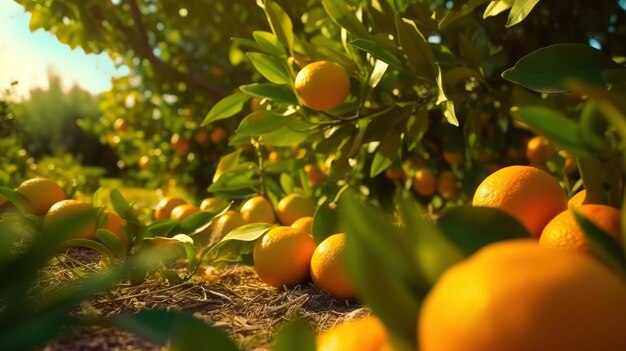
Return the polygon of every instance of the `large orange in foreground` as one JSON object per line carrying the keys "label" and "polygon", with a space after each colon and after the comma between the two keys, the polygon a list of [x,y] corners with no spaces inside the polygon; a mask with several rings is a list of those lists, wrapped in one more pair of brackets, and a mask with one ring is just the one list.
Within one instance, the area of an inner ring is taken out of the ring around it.
{"label": "large orange in foreground", "polygon": [[[593,254],[593,249],[589,246],[582,229],[578,224],[571,210],[566,210],[552,219],[543,230],[539,243],[544,246],[570,251],[588,254]],[[593,204],[585,204],[575,208],[576,211],[613,237],[618,242],[622,242],[621,229],[620,210],[607,205]]]}
{"label": "large orange in foreground", "polygon": [[84,224],[73,232],[71,236],[73,238],[81,238],[94,239],[96,234],[96,209],[91,205],[82,201],[69,199],[60,201],[51,206],[49,210],[46,214],[43,221],[43,226],[46,231],[56,230],[61,225],[66,225],[68,219],[77,216],[86,215],[88,218]]}
{"label": "large orange in foreground", "polygon": [[391,351],[391,346],[387,332],[382,322],[376,316],[369,316],[344,323],[318,334],[316,338],[316,351]]}
{"label": "large orange in foreground", "polygon": [[302,68],[298,73],[295,79],[295,89],[303,104],[312,109],[322,111],[331,110],[338,107],[344,102],[350,91],[350,83],[349,78],[346,72],[341,66],[329,61],[318,61],[309,64]]}
{"label": "large orange in foreground", "polygon": [[556,179],[546,172],[538,168],[527,166],[510,166],[501,169],[491,174],[478,186],[472,202],[473,206],[481,206],[498,208],[511,214],[521,221],[533,236],[539,237],[546,224],[555,216],[567,208],[567,197]]}
{"label": "large orange in foreground", "polygon": [[616,351],[626,349],[626,282],[600,263],[588,256],[542,247],[529,238],[492,244],[484,248],[468,259],[450,268],[440,279],[427,296],[421,309],[418,329],[421,351],[554,351],[558,350],[579,351]]}
{"label": "large orange in foreground", "polygon": [[311,278],[316,285],[330,294],[335,297],[345,299],[355,298],[355,294],[344,265],[346,253],[346,233],[338,233],[330,236],[323,240],[314,251],[311,260]]}
{"label": "large orange in foreground", "polygon": [[276,287],[280,287],[284,286],[291,287],[307,281],[309,277],[309,273],[311,257],[316,246],[315,242],[309,234],[291,227],[279,226],[271,229],[258,240],[253,248],[254,268],[261,280],[270,285]]}
{"label": "large orange in foreground", "polygon": [[36,215],[42,215],[46,214],[50,207],[54,204],[66,198],[63,189],[53,180],[45,178],[32,178],[21,183],[15,190],[27,199],[29,212]]}

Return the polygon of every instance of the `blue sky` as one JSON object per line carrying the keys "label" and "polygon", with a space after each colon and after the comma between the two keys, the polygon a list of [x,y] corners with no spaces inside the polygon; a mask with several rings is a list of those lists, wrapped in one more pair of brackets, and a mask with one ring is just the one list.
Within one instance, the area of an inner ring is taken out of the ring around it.
{"label": "blue sky", "polygon": [[46,87],[48,70],[53,69],[62,79],[65,87],[69,88],[75,83],[93,93],[99,93],[111,89],[111,76],[123,74],[121,70],[117,70],[107,55],[86,55],[82,49],[73,50],[61,43],[51,34],[40,29],[32,34],[29,29],[30,14],[24,12],[23,8],[11,0],[0,0],[0,89],[7,88],[11,81],[19,81],[16,91],[18,97],[26,97],[30,89],[34,87]]}

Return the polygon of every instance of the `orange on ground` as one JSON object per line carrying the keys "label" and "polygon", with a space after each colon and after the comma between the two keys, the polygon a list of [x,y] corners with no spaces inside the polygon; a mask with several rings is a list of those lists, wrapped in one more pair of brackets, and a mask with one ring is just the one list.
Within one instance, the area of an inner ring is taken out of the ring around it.
{"label": "orange on ground", "polygon": [[556,179],[546,172],[537,168],[528,166],[510,166],[501,169],[488,176],[477,188],[472,202],[473,206],[481,206],[498,208],[507,212],[516,217],[535,237],[539,237],[546,224],[555,216],[567,208],[567,197]]}
{"label": "orange on ground", "polygon": [[169,219],[172,211],[175,207],[186,203],[186,201],[180,198],[169,196],[160,200],[155,209],[154,218],[157,220]]}
{"label": "orange on ground", "polygon": [[170,140],[173,149],[178,152],[182,154],[188,154],[190,150],[190,146],[188,141],[180,136],[180,134],[176,133],[174,134],[173,134]]}
{"label": "orange on ground", "polygon": [[335,297],[345,299],[350,299],[355,297],[354,290],[344,267],[346,238],[344,233],[330,235],[318,245],[311,259],[311,277],[315,285],[319,287]]}
{"label": "orange on ground", "polygon": [[304,282],[308,279],[312,253],[315,249],[316,245],[311,236],[308,234],[290,227],[281,226],[272,228],[257,241],[253,250],[254,268],[261,280],[270,285],[276,287],[280,287],[284,286],[291,287]]}
{"label": "orange on ground", "polygon": [[623,350],[626,343],[626,334],[623,329],[626,324],[626,283],[618,276],[600,263],[586,256],[539,246],[532,238],[500,242],[486,246],[468,259],[454,266],[444,273],[424,300],[419,317],[418,330],[420,351],[553,351],[557,350],[580,351],[586,350],[603,351]]}
{"label": "orange on ground", "polygon": [[204,128],[200,128],[202,129],[198,129],[194,135],[194,140],[195,140],[197,144],[202,145],[206,144],[209,141],[210,137],[210,133]]}
{"label": "orange on ground", "polygon": [[173,208],[170,214],[170,219],[179,221],[183,221],[184,220],[190,216],[200,211],[199,208],[194,205],[190,204],[182,204]]}
{"label": "orange on ground", "polygon": [[459,188],[457,184],[458,181],[456,177],[453,172],[449,171],[443,171],[439,176],[437,183],[437,191],[444,199],[449,200],[453,200],[457,198],[459,192]]}
{"label": "orange on ground", "polygon": [[444,151],[443,154],[443,159],[450,165],[460,165],[464,160],[464,156],[461,152],[455,151]]}
{"label": "orange on ground", "polygon": [[45,178],[32,178],[21,183],[15,190],[27,199],[29,212],[36,215],[45,215],[52,205],[66,198],[63,189],[53,180]]}
{"label": "orange on ground", "polygon": [[536,136],[531,138],[527,145],[526,150],[526,155],[531,164],[542,165],[551,159],[556,152],[556,150],[552,144],[549,140],[542,136]]}
{"label": "orange on ground", "polygon": [[211,142],[215,144],[219,144],[225,141],[227,136],[227,130],[222,127],[218,126],[212,130],[210,134],[210,138]]}
{"label": "orange on ground", "polygon": [[416,171],[414,176],[413,185],[414,190],[420,195],[428,197],[433,195],[435,193],[437,181],[436,177],[432,170],[425,168],[421,168]]}
{"label": "orange on ground", "polygon": [[[595,254],[586,239],[582,229],[578,224],[572,212],[572,210],[568,209],[559,214],[550,221],[545,227],[539,240],[541,245],[569,251],[589,254]],[[576,211],[613,237],[616,241],[621,242],[622,240],[620,221],[621,214],[619,210],[611,206],[596,204],[585,204],[575,208]]]}
{"label": "orange on ground", "polygon": [[322,111],[331,110],[340,106],[349,94],[350,90],[350,81],[346,72],[341,66],[329,61],[318,61],[309,64],[302,68],[298,73],[295,79],[295,89],[303,104],[311,109]]}
{"label": "orange on ground", "polygon": [[229,210],[215,218],[213,220],[212,226],[213,232],[221,238],[226,235],[233,230],[237,228],[246,224],[243,218],[239,212],[231,210]]}
{"label": "orange on ground", "polygon": [[386,330],[382,322],[376,316],[369,316],[349,321],[322,332],[316,336],[316,351],[391,351],[392,347]]}
{"label": "orange on ground", "polygon": [[301,217],[291,224],[291,227],[298,230],[303,231],[307,233],[312,234],[312,230],[313,218],[314,217],[308,216],[304,217]]}
{"label": "orange on ground", "polygon": [[571,197],[568,201],[568,207],[576,207],[580,206],[584,204],[586,199],[586,189],[583,189]]}
{"label": "orange on ground", "polygon": [[127,247],[129,242],[128,236],[125,231],[126,221],[117,213],[111,210],[105,210],[106,220],[104,224],[103,229],[109,230],[119,238],[122,243],[123,247]]}
{"label": "orange on ground", "polygon": [[325,180],[326,176],[317,165],[308,164],[304,166],[304,170],[307,175],[308,181],[309,186],[313,188],[317,187],[318,186]]}
{"label": "orange on ground", "polygon": [[314,203],[309,199],[299,194],[294,193],[288,195],[279,201],[277,205],[277,215],[281,224],[288,226],[290,225],[298,219],[302,217],[313,216],[315,209]]}
{"label": "orange on ground", "polygon": [[245,201],[239,210],[244,221],[249,224],[252,223],[265,223],[272,224],[276,222],[276,216],[272,206],[268,199],[263,196],[255,196]]}
{"label": "orange on ground", "polygon": [[68,216],[69,217],[77,216],[81,214],[86,214],[89,218],[83,226],[77,229],[72,233],[71,238],[83,238],[94,239],[96,232],[96,210],[90,204],[77,200],[62,200],[52,205],[46,214],[43,221],[43,226],[46,231],[53,230],[63,223],[67,223]]}

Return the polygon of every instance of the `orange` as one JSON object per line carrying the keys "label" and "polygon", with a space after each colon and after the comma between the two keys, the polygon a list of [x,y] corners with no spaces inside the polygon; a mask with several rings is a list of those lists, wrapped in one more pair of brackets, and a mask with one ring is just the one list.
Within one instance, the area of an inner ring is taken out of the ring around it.
{"label": "orange", "polygon": [[122,243],[123,247],[128,247],[128,237],[125,231],[126,221],[117,213],[108,209],[104,211],[106,216],[106,221],[103,228],[110,231],[118,237]]}
{"label": "orange", "polygon": [[173,149],[178,152],[182,154],[188,154],[190,150],[190,146],[188,141],[180,136],[180,134],[176,133],[174,134],[173,134],[170,140]]}
{"label": "orange", "polygon": [[311,259],[311,277],[315,285],[319,287],[335,297],[343,299],[351,299],[355,297],[354,290],[344,267],[346,240],[346,235],[343,233],[330,235],[318,245]]}
{"label": "orange", "polygon": [[526,150],[526,155],[531,164],[540,165],[544,164],[551,159],[556,152],[555,148],[549,140],[542,136],[536,136],[531,138],[527,145]]}
{"label": "orange", "polygon": [[27,201],[28,209],[30,213],[37,215],[44,215],[52,205],[66,198],[63,189],[53,180],[45,178],[32,178],[21,183],[16,189]]}
{"label": "orange", "polygon": [[150,164],[150,160],[149,156],[145,155],[144,155],[142,156],[141,156],[138,162],[138,165],[140,169],[145,170],[149,169]]}
{"label": "orange", "polygon": [[576,207],[580,206],[585,203],[586,197],[586,189],[583,189],[577,193],[568,200],[568,207]]}
{"label": "orange", "polygon": [[437,180],[434,173],[430,169],[426,168],[421,168],[416,171],[414,176],[413,185],[414,190],[420,195],[428,197],[433,195],[435,193]]}
{"label": "orange", "polygon": [[537,168],[528,166],[510,166],[501,169],[491,174],[478,186],[472,202],[473,206],[481,206],[498,208],[509,213],[521,221],[533,236],[539,237],[546,224],[555,216],[567,208],[567,198],[558,181],[546,172]]}
{"label": "orange", "polygon": [[313,188],[317,187],[318,186],[325,180],[326,176],[317,165],[308,164],[304,166],[304,170],[307,175],[308,181],[309,186]]}
{"label": "orange", "polygon": [[154,218],[157,220],[169,219],[172,211],[175,207],[186,203],[186,201],[180,198],[168,196],[160,200],[155,209]]}
{"label": "orange", "polygon": [[457,198],[459,192],[459,188],[457,183],[457,179],[453,172],[449,171],[443,171],[439,176],[437,183],[437,191],[444,199],[449,200],[453,200]]}
{"label": "orange", "polygon": [[385,175],[389,180],[394,181],[399,181],[405,179],[406,176],[401,168],[396,168],[390,167],[386,169],[385,170]]}
{"label": "orange", "polygon": [[314,217],[308,216],[304,217],[301,217],[291,224],[291,227],[298,230],[303,231],[307,233],[312,234],[312,230],[313,218]]}
{"label": "orange", "polygon": [[115,120],[113,125],[114,129],[120,132],[126,132],[128,129],[128,124],[124,119],[120,118],[119,118]]}
{"label": "orange", "polygon": [[199,207],[201,211],[203,211],[212,212],[217,210],[226,204],[226,200],[222,198],[216,197],[210,197],[202,200]]}
{"label": "orange", "polygon": [[80,214],[88,214],[90,218],[83,226],[79,228],[72,234],[71,238],[83,238],[94,239],[96,232],[96,210],[90,204],[77,200],[61,200],[50,207],[43,220],[43,226],[46,231],[53,230],[70,217],[76,216]]}
{"label": "orange", "polygon": [[501,242],[486,246],[468,259],[457,264],[444,273],[424,300],[419,317],[418,329],[419,351],[553,351],[557,350],[580,351],[608,351],[623,350],[626,343],[626,334],[623,329],[626,324],[626,285],[623,280],[598,262],[586,256],[540,246],[533,239],[521,239]]}
{"label": "orange", "polygon": [[313,216],[315,209],[314,203],[309,199],[299,194],[294,193],[288,195],[279,201],[277,205],[277,215],[281,224],[288,226],[290,225],[298,219],[302,217]]}
{"label": "orange", "polygon": [[194,135],[194,140],[195,140],[197,144],[202,145],[206,144],[209,140],[210,138],[210,134],[206,129],[202,128],[198,129]]}
{"label": "orange", "polygon": [[170,219],[180,221],[182,221],[194,214],[199,212],[199,208],[191,204],[182,204],[173,208],[170,214]]}
{"label": "orange", "polygon": [[564,169],[567,175],[574,175],[578,170],[577,162],[575,157],[566,151],[565,150],[561,150],[557,153],[564,159]]}
{"label": "orange", "polygon": [[225,141],[227,136],[227,131],[222,127],[218,126],[212,130],[210,134],[210,138],[211,142],[215,144],[219,144]]}
{"label": "orange", "polygon": [[258,240],[253,248],[254,268],[261,280],[270,285],[276,287],[280,287],[284,286],[291,287],[304,282],[308,279],[311,260],[312,255],[316,245],[311,236],[304,232],[290,227],[280,226],[271,229]]}
{"label": "orange", "polygon": [[[565,210],[552,219],[546,226],[543,231],[539,241],[541,245],[565,250],[589,254],[593,254],[593,250],[588,244],[582,229],[578,224],[571,210]],[[621,243],[620,210],[610,206],[597,204],[587,204],[576,207],[576,211],[613,237],[617,241]]]}
{"label": "orange", "polygon": [[298,95],[304,106],[308,107],[314,110],[325,111],[334,109],[340,106],[349,94],[350,90],[350,81],[346,72],[341,66],[329,61],[318,61],[309,64],[302,68],[295,77],[295,88]]}
{"label": "orange", "polygon": [[229,210],[213,219],[211,227],[214,233],[221,238],[226,235],[233,230],[245,224],[246,224],[243,218],[240,213],[235,211]]}
{"label": "orange", "polygon": [[316,336],[316,351],[389,351],[392,349],[388,334],[382,322],[376,316],[368,316],[341,324],[321,333]]}
{"label": "orange", "polygon": [[273,208],[270,202],[263,196],[255,196],[245,201],[241,207],[240,212],[243,219],[246,223],[267,223],[272,224],[276,222],[276,216],[274,212]]}
{"label": "orange", "polygon": [[443,159],[450,165],[460,165],[464,160],[464,156],[461,152],[455,151],[444,151],[443,154]]}
{"label": "orange", "polygon": [[280,155],[275,151],[271,151],[268,155],[268,162],[271,163],[275,163],[279,161],[280,159]]}

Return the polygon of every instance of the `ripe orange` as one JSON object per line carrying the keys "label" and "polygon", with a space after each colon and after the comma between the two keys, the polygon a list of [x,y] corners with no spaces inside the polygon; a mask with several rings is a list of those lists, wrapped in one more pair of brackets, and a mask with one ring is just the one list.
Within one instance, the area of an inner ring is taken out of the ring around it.
{"label": "ripe orange", "polygon": [[226,204],[226,200],[222,198],[216,197],[210,197],[202,200],[199,207],[201,211],[205,211],[210,212],[218,210],[221,207]]}
{"label": "ripe orange", "polygon": [[275,163],[279,161],[281,157],[280,156],[277,151],[271,151],[268,155],[268,162],[271,163]]}
{"label": "ripe orange", "polygon": [[197,144],[202,145],[206,144],[209,141],[210,137],[210,133],[204,128],[199,128],[194,135],[194,140],[195,140]]}
{"label": "ripe orange", "polygon": [[567,208],[567,199],[563,190],[556,179],[546,172],[537,168],[528,166],[510,166],[501,169],[488,176],[478,187],[474,195],[472,205],[477,206],[494,207],[506,211],[521,221],[534,236],[539,237],[546,224],[555,216]]}
{"label": "ripe orange", "polygon": [[434,173],[430,169],[426,168],[421,168],[416,171],[414,176],[413,185],[414,190],[420,195],[427,197],[431,196],[435,193],[437,180]]}
{"label": "ripe orange", "polygon": [[138,163],[139,168],[143,170],[145,170],[149,169],[150,165],[150,160],[149,156],[146,155],[142,155],[139,160]]}
{"label": "ripe orange", "polygon": [[46,214],[43,221],[43,226],[45,230],[52,230],[56,228],[70,217],[81,214],[85,214],[90,217],[85,224],[74,232],[71,237],[74,238],[86,238],[91,239],[95,238],[96,230],[96,210],[90,204],[77,200],[62,200],[52,205]]}
{"label": "ripe orange", "polygon": [[229,210],[215,218],[214,217],[211,227],[214,234],[221,238],[233,230],[245,224],[246,223],[240,213],[236,211]]}
{"label": "ripe orange", "polygon": [[210,134],[210,138],[211,142],[215,144],[219,144],[225,141],[227,136],[227,130],[222,127],[218,126],[212,130]]}
{"label": "ripe orange", "polygon": [[487,246],[468,259],[454,266],[444,273],[424,301],[419,315],[418,332],[421,351],[552,351],[557,350],[580,351],[586,350],[603,351],[623,350],[626,343],[626,334],[622,328],[626,323],[626,285],[623,280],[598,262],[586,256],[544,247],[529,238],[496,243]]}
{"label": "ripe orange", "polygon": [[176,133],[174,134],[173,134],[170,140],[173,149],[178,152],[182,154],[188,154],[190,150],[190,146],[188,141],[186,139],[182,138],[180,134]]}
{"label": "ripe orange", "polygon": [[443,159],[450,165],[459,165],[463,163],[464,161],[464,156],[461,152],[455,151],[444,151],[443,154]]}
{"label": "ripe orange", "polygon": [[307,175],[308,181],[309,186],[313,188],[317,187],[318,186],[325,180],[326,176],[317,165],[308,164],[304,166],[304,170]]}
{"label": "ripe orange", "polygon": [[170,219],[180,221],[182,221],[194,214],[199,212],[199,208],[191,204],[182,204],[177,206],[172,209],[170,215]]}
{"label": "ripe orange", "polygon": [[53,180],[45,178],[32,178],[21,183],[15,190],[22,195],[27,200],[29,212],[36,215],[44,215],[50,208],[54,204],[66,198],[63,189]]}
{"label": "ripe orange", "polygon": [[103,228],[110,231],[118,237],[122,243],[123,247],[127,247],[129,242],[127,234],[125,231],[126,221],[117,213],[108,209],[104,211],[106,216],[106,221]]}
{"label": "ripe orange", "polygon": [[157,220],[169,219],[172,211],[175,207],[186,203],[186,201],[180,198],[168,196],[160,200],[155,209],[154,218]]}
{"label": "ripe orange", "polygon": [[315,209],[314,203],[309,199],[299,194],[293,194],[288,195],[279,201],[277,205],[277,213],[280,223],[286,226],[290,225],[298,219],[302,217],[313,216]]}
{"label": "ripe orange", "polygon": [[568,207],[576,207],[580,206],[584,204],[586,199],[586,189],[583,189],[571,197],[568,201]]}
{"label": "ripe orange", "polygon": [[386,169],[385,170],[385,175],[389,180],[394,181],[398,181],[406,179],[406,176],[404,172],[401,168],[396,168],[390,167]]}
{"label": "ripe orange", "polygon": [[311,276],[314,284],[327,292],[334,297],[345,299],[351,299],[355,297],[354,290],[344,267],[346,238],[344,233],[329,236],[319,244],[311,258]]}
{"label": "ripe orange", "polygon": [[574,175],[578,170],[576,159],[573,155],[564,150],[560,150],[558,153],[560,156],[564,158],[564,169],[567,175]]}
{"label": "ripe orange", "polygon": [[[543,231],[539,241],[541,245],[564,250],[590,254],[594,252],[587,242],[582,229],[578,224],[571,210],[565,210],[552,219],[546,226]],[[611,206],[596,204],[579,205],[575,210],[588,219],[597,226],[605,231],[620,243],[622,240],[620,223],[621,211]]]}
{"label": "ripe orange", "polygon": [[312,234],[312,231],[313,217],[309,216],[305,216],[307,217],[302,217],[297,220],[291,224],[291,227],[298,230],[303,231],[307,233]]}
{"label": "ripe orange", "polygon": [[536,136],[531,138],[527,145],[526,150],[526,155],[531,164],[540,165],[544,164],[551,159],[556,152],[556,150],[552,144],[549,140],[542,136]]}
{"label": "ripe orange", "polygon": [[449,171],[443,171],[439,176],[437,183],[437,191],[444,199],[449,200],[453,200],[457,198],[459,192],[459,188],[457,184],[458,181],[456,177],[453,172]]}
{"label": "ripe orange", "polygon": [[316,245],[311,236],[304,232],[290,227],[281,226],[272,228],[257,241],[253,250],[254,268],[261,280],[270,285],[276,287],[280,287],[284,286],[291,287],[304,282],[308,279],[312,253],[315,249]]}
{"label": "ripe orange", "polygon": [[332,328],[321,333],[316,336],[316,351],[391,351],[392,349],[388,334],[382,322],[376,316],[369,316],[347,322]]}
{"label": "ripe orange", "polygon": [[270,202],[263,196],[255,196],[245,201],[240,209],[241,216],[246,223],[267,223],[272,224],[276,222],[276,216],[274,212],[273,208]]}
{"label": "ripe orange", "polygon": [[324,111],[334,109],[338,107],[344,102],[350,91],[350,81],[346,72],[341,66],[329,61],[318,61],[309,64],[302,68],[298,73],[295,79],[295,89],[303,104],[308,107],[314,110]]}

